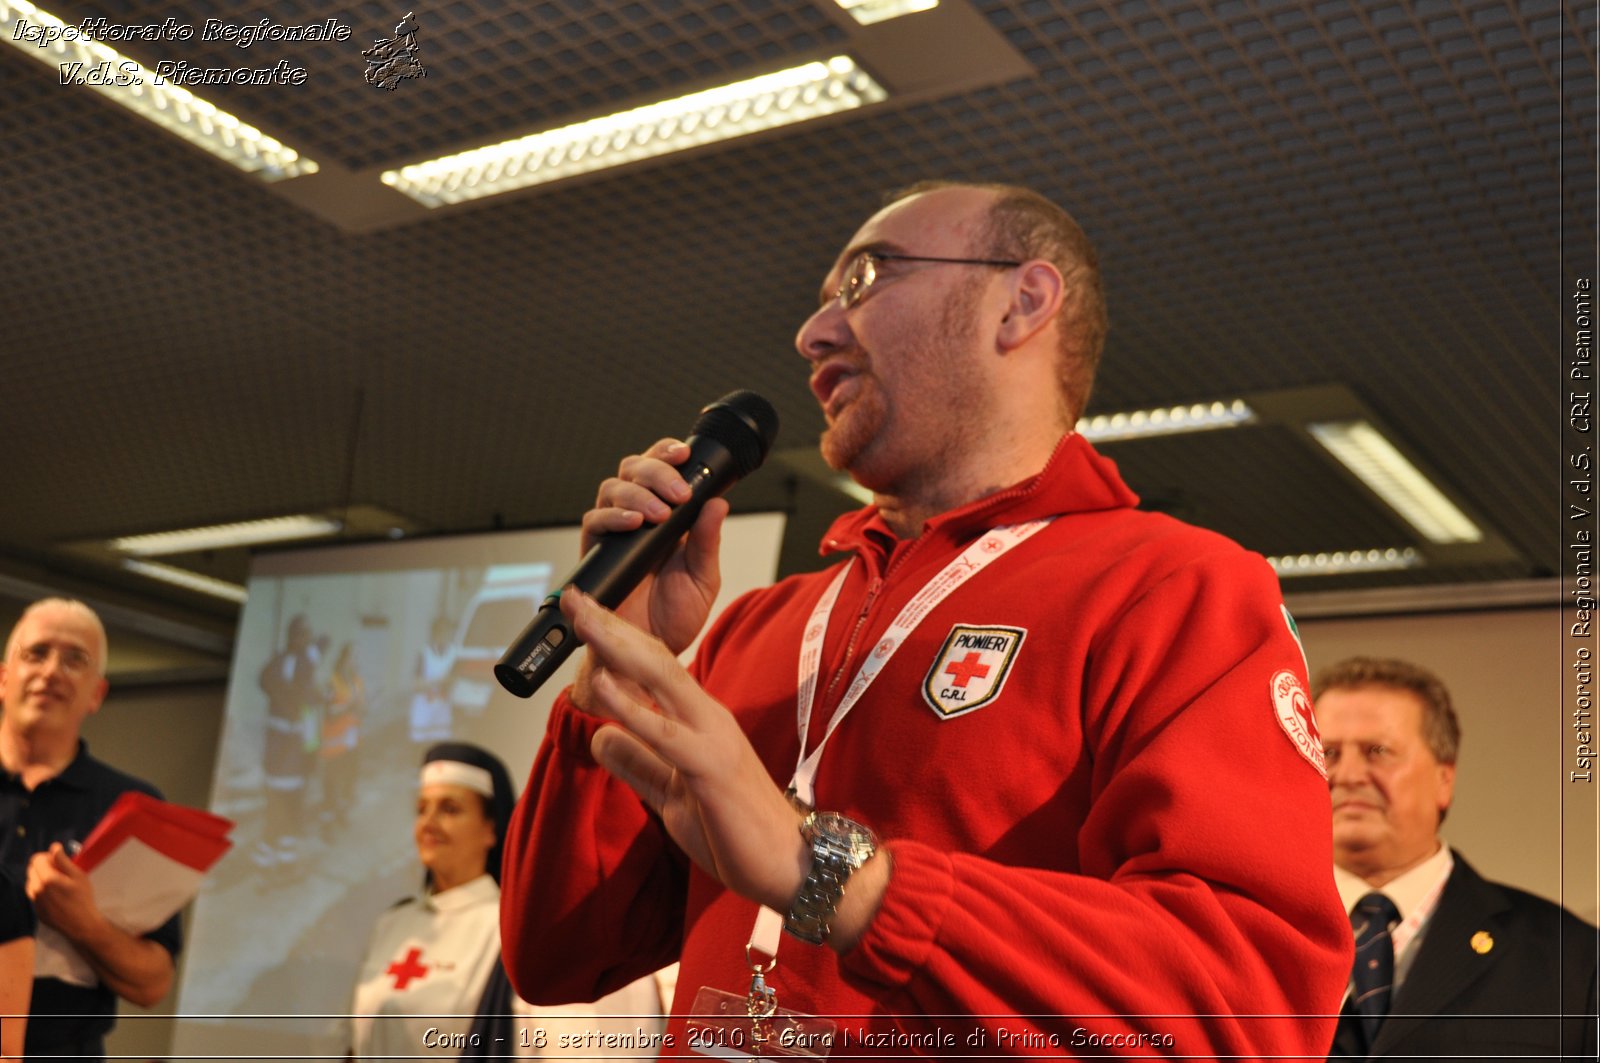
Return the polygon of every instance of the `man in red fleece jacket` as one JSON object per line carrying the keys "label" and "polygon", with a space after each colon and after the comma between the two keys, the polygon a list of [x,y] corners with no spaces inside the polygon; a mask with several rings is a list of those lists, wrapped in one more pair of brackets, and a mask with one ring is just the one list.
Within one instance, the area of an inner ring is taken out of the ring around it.
{"label": "man in red fleece jacket", "polygon": [[[1002,186],[923,185],[897,196],[859,230],[833,265],[797,341],[826,419],[822,455],[874,493],[875,504],[836,521],[822,547],[842,561],[734,601],[708,631],[688,671],[674,659],[702,628],[718,587],[717,538],[726,503],[709,502],[679,553],[612,615],[574,591],[561,602],[589,647],[576,683],[560,697],[507,840],[502,919],[507,968],[519,993],[538,1004],[593,999],[677,958],[682,963],[665,1054],[750,1052],[763,1032],[819,1054],[1157,1054],[1192,1058],[1325,1055],[1351,957],[1349,928],[1330,878],[1329,802],[1301,653],[1269,566],[1226,538],[1140,511],[1114,467],[1071,430],[1086,401],[1107,325],[1094,251],[1072,218],[1034,192]],[[688,448],[666,439],[622,463],[582,522],[586,539],[660,520],[690,493],[677,469]],[[768,1010],[761,988],[776,989],[778,1015],[753,1024],[744,1009]],[[720,1000],[738,1015],[720,1025],[696,1016]]]}

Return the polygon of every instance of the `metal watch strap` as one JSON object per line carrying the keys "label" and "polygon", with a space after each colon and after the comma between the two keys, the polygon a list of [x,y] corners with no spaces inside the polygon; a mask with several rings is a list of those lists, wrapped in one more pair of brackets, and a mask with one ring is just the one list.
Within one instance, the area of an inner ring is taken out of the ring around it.
{"label": "metal watch strap", "polygon": [[812,847],[812,863],[783,925],[787,932],[811,944],[823,944],[830,934],[832,920],[849,878],[876,850],[877,839],[869,829],[835,813],[812,812],[805,819],[801,831]]}

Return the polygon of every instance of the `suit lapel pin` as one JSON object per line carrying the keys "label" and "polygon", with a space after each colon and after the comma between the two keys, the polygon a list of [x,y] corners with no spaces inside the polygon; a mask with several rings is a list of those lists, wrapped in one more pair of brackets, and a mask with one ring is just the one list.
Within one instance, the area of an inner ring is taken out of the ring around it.
{"label": "suit lapel pin", "polygon": [[1473,935],[1470,941],[1470,945],[1475,952],[1481,955],[1487,954],[1494,948],[1494,939],[1489,932],[1481,930]]}

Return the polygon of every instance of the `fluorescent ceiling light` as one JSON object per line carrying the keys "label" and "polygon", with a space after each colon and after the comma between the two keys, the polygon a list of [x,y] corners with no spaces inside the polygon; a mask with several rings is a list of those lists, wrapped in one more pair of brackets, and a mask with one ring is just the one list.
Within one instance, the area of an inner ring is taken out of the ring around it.
{"label": "fluorescent ceiling light", "polygon": [[1279,577],[1319,576],[1366,572],[1401,570],[1421,566],[1425,561],[1413,547],[1292,555],[1266,558]]}
{"label": "fluorescent ceiling light", "polygon": [[430,208],[472,200],[671,153],[882,101],[888,93],[850,59],[840,56],[518,139],[385,172],[381,180]]}
{"label": "fluorescent ceiling light", "polygon": [[[1080,419],[1074,429],[1090,442],[1097,443],[1223,429],[1253,423],[1258,419],[1257,415],[1242,399],[1229,402],[1216,402],[1096,415]],[[874,502],[872,493],[842,474],[833,481],[838,490],[866,504]]]}
{"label": "fluorescent ceiling light", "polygon": [[872,491],[859,484],[847,475],[842,474],[834,478],[834,487],[842,493],[865,505],[869,505],[875,503],[875,497]]}
{"label": "fluorescent ceiling light", "polygon": [[156,556],[230,547],[313,538],[334,534],[341,530],[341,523],[327,518],[307,515],[297,515],[276,518],[194,528],[114,539],[106,543],[110,548],[121,553],[139,556]]}
{"label": "fluorescent ceiling light", "polygon": [[935,8],[940,0],[834,0],[839,7],[849,13],[858,24],[868,25]]}
{"label": "fluorescent ceiling light", "polygon": [[247,596],[246,587],[162,563],[128,559],[122,562],[124,568],[135,573],[206,594],[238,603],[243,603]]}
{"label": "fluorescent ceiling light", "polygon": [[1231,402],[1216,402],[1110,414],[1101,414],[1078,420],[1076,431],[1091,442],[1106,442],[1236,427],[1256,421],[1258,416],[1244,401],[1236,399]]}
{"label": "fluorescent ceiling light", "polygon": [[1479,542],[1483,537],[1483,532],[1376,429],[1364,420],[1308,424],[1307,429],[1315,439],[1421,534],[1434,543]]}
{"label": "fluorescent ceiling light", "polygon": [[0,38],[45,64],[62,77],[84,77],[89,87],[121,106],[179,136],[233,166],[269,182],[318,171],[317,163],[138,63],[25,0],[0,0]]}

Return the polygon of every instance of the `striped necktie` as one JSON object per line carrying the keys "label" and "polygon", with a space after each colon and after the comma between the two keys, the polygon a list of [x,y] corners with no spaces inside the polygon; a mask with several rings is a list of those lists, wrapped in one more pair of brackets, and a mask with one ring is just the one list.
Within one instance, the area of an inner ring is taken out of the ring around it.
{"label": "striped necktie", "polygon": [[1400,918],[1397,908],[1386,895],[1372,891],[1360,898],[1351,914],[1356,949],[1352,977],[1353,984],[1352,1005],[1360,1016],[1360,1026],[1369,1050],[1375,1041],[1380,1027],[1390,1008],[1394,970],[1394,952],[1390,929]]}

